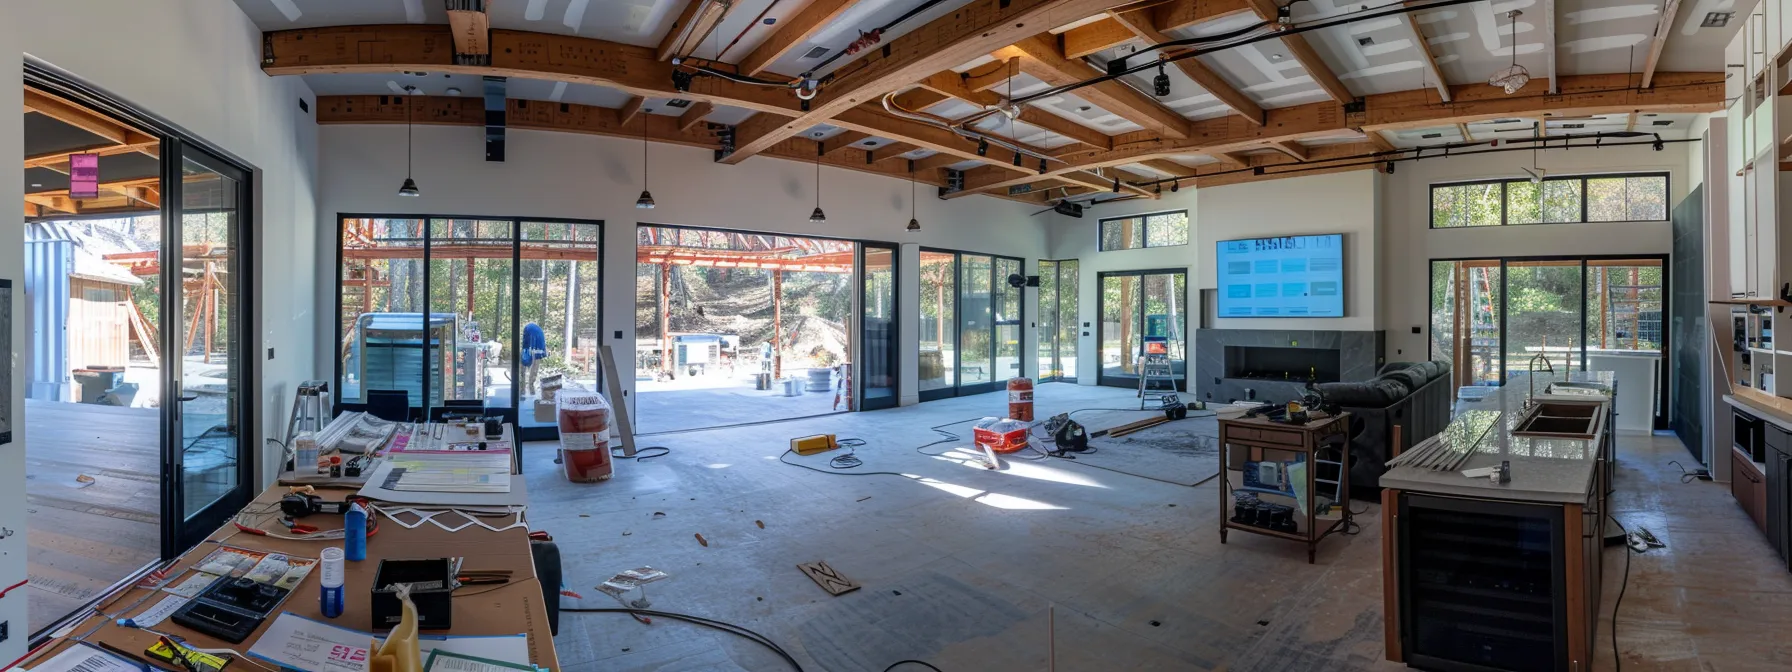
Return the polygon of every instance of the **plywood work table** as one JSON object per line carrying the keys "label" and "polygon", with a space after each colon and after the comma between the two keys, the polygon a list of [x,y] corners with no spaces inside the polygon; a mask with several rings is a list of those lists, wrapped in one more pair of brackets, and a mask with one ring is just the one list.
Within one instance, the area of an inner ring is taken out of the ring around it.
{"label": "plywood work table", "polygon": [[[458,590],[453,600],[453,629],[423,632],[427,635],[528,635],[531,664],[547,669],[559,669],[541,585],[536,576],[527,529],[522,527],[496,532],[474,525],[451,533],[428,523],[411,530],[382,518],[377,533],[367,540],[367,560],[346,563],[344,614],[334,620],[322,617],[318,598],[321,570],[314,568],[278,609],[356,631],[371,632],[370,588],[380,559],[465,557],[464,570],[509,570],[513,580],[501,586],[475,585]],[[153,595],[149,589],[131,588],[101,605],[102,615],[88,616],[71,631],[71,637],[46,647],[40,661],[72,644],[74,636],[105,643],[140,656],[156,637],[141,630],[118,627],[112,620],[146,611],[168,593]],[[168,574],[184,571],[170,583],[177,586],[219,544],[308,558],[318,558],[323,548],[342,545],[341,540],[317,541],[288,540],[242,533],[229,524],[179,558]],[[188,629],[168,618],[154,629],[188,638],[194,646],[247,651],[275,619],[271,616],[249,639],[234,645]],[[275,513],[254,518],[263,529],[279,529],[277,503],[289,488],[275,487],[261,493],[245,510],[258,511],[273,507]],[[322,514],[305,517],[302,522],[324,529],[340,529],[343,517]],[[353,490],[320,490],[317,494],[327,500],[341,500],[353,495]],[[230,670],[256,670],[257,660],[232,662]],[[487,518],[486,523],[499,528],[515,519]],[[458,525],[458,517],[443,521],[451,526]]]}

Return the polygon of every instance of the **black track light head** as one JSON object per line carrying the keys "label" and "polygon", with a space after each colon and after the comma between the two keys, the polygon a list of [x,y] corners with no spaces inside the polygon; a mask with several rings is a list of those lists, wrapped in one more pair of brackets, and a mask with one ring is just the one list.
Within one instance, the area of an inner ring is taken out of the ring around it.
{"label": "black track light head", "polygon": [[1171,92],[1170,80],[1165,69],[1164,63],[1160,60],[1159,69],[1159,73],[1153,78],[1154,91],[1155,95],[1160,98],[1169,96]]}
{"label": "black track light head", "polygon": [[1172,186],[1170,191],[1173,193],[1179,192],[1179,179],[1172,182]]}
{"label": "black track light head", "polygon": [[976,154],[979,156],[987,156],[989,144],[986,138],[980,138],[977,145]]}
{"label": "black track light head", "polygon": [[1044,158],[1040,158],[1038,166],[1038,172],[1042,174],[1046,173],[1048,169],[1047,160]]}
{"label": "black track light head", "polygon": [[1012,157],[1012,165],[1015,167],[1021,167],[1023,159],[1022,155],[1018,152],[1015,152]]}
{"label": "black track light head", "polygon": [[1155,185],[1154,194],[1161,194],[1163,191],[1163,189],[1160,182],[1159,184]]}
{"label": "black track light head", "polygon": [[1112,187],[1111,189],[1113,193],[1120,193],[1120,182],[1117,176],[1113,178]]}

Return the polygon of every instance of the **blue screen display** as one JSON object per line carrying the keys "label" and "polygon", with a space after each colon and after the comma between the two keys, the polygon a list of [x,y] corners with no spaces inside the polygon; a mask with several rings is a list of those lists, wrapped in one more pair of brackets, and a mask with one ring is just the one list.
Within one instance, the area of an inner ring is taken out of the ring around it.
{"label": "blue screen display", "polygon": [[1221,318],[1265,317],[1344,317],[1342,233],[1221,241],[1217,244],[1216,265],[1218,292],[1217,316]]}

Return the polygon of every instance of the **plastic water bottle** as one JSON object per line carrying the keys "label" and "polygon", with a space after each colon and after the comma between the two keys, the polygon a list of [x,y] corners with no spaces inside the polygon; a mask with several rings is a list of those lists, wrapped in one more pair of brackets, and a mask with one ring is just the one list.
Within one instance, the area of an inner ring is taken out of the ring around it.
{"label": "plastic water bottle", "polygon": [[320,599],[320,611],[325,617],[334,618],[340,616],[344,609],[344,582],[345,574],[343,549],[336,547],[324,548],[321,554]]}
{"label": "plastic water bottle", "polygon": [[361,561],[365,559],[366,553],[366,540],[367,512],[359,502],[353,505],[345,515],[345,551],[346,559],[352,561]]}
{"label": "plastic water bottle", "polygon": [[315,470],[320,454],[315,435],[309,431],[300,431],[293,440],[293,448],[296,454],[294,460],[294,471],[298,473],[310,473],[311,470]]}

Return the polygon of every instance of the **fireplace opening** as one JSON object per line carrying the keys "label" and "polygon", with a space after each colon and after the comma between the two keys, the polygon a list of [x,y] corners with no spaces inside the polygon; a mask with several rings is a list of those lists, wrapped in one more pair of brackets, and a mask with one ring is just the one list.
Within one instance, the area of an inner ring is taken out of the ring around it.
{"label": "fireplace opening", "polygon": [[1248,346],[1225,346],[1225,377],[1239,379],[1306,381],[1311,379],[1318,383],[1339,382],[1341,374],[1340,350],[1333,349]]}

